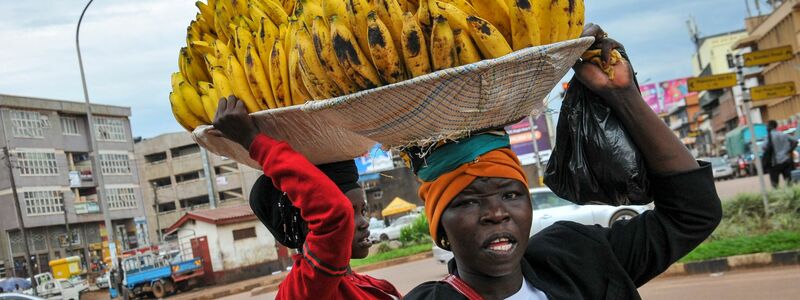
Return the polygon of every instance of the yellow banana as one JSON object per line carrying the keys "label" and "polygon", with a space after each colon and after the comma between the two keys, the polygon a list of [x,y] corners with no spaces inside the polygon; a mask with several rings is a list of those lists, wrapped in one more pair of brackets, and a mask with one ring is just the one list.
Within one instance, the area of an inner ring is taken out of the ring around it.
{"label": "yellow banana", "polygon": [[464,13],[468,15],[478,15],[478,13],[469,1],[465,0],[442,0],[444,1],[440,1],[451,5],[457,8]]}
{"label": "yellow banana", "polygon": [[509,0],[509,14],[511,19],[512,33],[512,49],[516,51],[527,47],[540,45],[541,36],[539,30],[539,26],[534,13],[531,9],[531,0]]}
{"label": "yellow banana", "polygon": [[297,14],[299,19],[307,26],[310,27],[312,22],[314,18],[318,17],[323,17],[324,15],[323,9],[320,3],[317,3],[311,0],[297,0],[296,4],[297,6],[295,13]]}
{"label": "yellow banana", "polygon": [[180,83],[185,81],[182,74],[179,72],[175,72],[171,74],[171,86],[173,91],[178,91],[179,93],[179,85]]}
{"label": "yellow banana", "polygon": [[248,5],[248,1],[246,0],[231,0],[232,6],[234,10],[237,15],[242,16],[247,15],[249,12],[247,5]]}
{"label": "yellow banana", "polygon": [[204,19],[205,19],[208,24],[213,26],[214,22],[214,8],[206,4],[201,1],[196,1],[195,4],[198,8]]}
{"label": "yellow banana", "polygon": [[464,65],[474,63],[480,61],[481,57],[480,53],[475,44],[472,40],[468,33],[460,29],[454,29],[453,31],[455,42],[456,50],[458,57],[459,65]]}
{"label": "yellow banana", "polygon": [[368,26],[370,54],[378,73],[384,82],[391,84],[405,80],[405,74],[399,53],[396,48],[388,28],[376,15],[375,11],[368,13]]}
{"label": "yellow banana", "polygon": [[341,20],[334,16],[331,20],[331,34],[333,45],[338,61],[352,81],[358,85],[363,89],[370,89],[380,86],[380,78],[373,66],[358,46],[355,41],[353,34],[347,26]]}
{"label": "yellow banana", "polygon": [[255,45],[248,45],[248,47],[245,59],[244,69],[252,92],[262,109],[277,108],[277,106],[274,102],[270,84],[262,62],[259,56]]}
{"label": "yellow banana", "polygon": [[574,2],[576,0],[553,0],[550,4],[550,18],[551,22],[550,37],[551,42],[554,43],[566,40],[570,26],[569,27],[570,17],[570,2]]}
{"label": "yellow banana", "polygon": [[222,67],[214,67],[212,70],[212,75],[213,83],[217,92],[218,98],[229,98],[230,96],[234,96],[234,93],[227,75],[225,75],[225,69]]}
{"label": "yellow banana", "polygon": [[193,42],[192,40],[190,46],[196,51],[197,51],[205,56],[205,55],[210,53],[213,54],[215,50],[214,50],[213,46],[205,41],[200,41],[194,40]]}
{"label": "yellow banana", "polygon": [[200,14],[198,13],[196,16],[196,23],[199,28],[199,30],[200,34],[204,33],[208,33],[212,32],[211,28],[211,24],[209,24],[207,20]]}
{"label": "yellow banana", "polygon": [[[418,10],[416,11],[416,15],[417,21],[422,31],[425,35],[425,37],[429,37],[430,35],[432,24],[432,17],[431,12],[429,8],[429,1],[425,0],[419,0]],[[406,24],[405,19],[403,24]]]}
{"label": "yellow banana", "polygon": [[199,87],[199,90],[201,95],[206,95],[208,96],[215,101],[218,101],[220,98],[217,93],[216,89],[214,87],[213,83],[203,81],[198,83]]}
{"label": "yellow banana", "polygon": [[234,55],[229,55],[227,59],[226,74],[230,81],[234,94],[239,100],[243,101],[249,113],[260,111],[260,107],[257,102],[250,89],[246,75],[243,68]]}
{"label": "yellow banana", "polygon": [[510,53],[513,51],[510,45],[499,31],[487,21],[475,16],[470,16],[467,20],[470,26],[468,32],[473,39],[480,50],[483,57],[490,58],[497,58]]}
{"label": "yellow banana", "polygon": [[202,116],[206,119],[212,120],[206,124],[210,124],[213,123],[214,118],[216,110],[216,109],[209,95],[201,95],[200,98],[201,98],[201,102],[203,106],[205,114]]}
{"label": "yellow banana", "polygon": [[251,44],[253,44],[253,40],[251,31],[247,28],[243,26],[237,26],[236,28],[234,37],[236,56],[239,61],[243,63],[247,52],[247,47]]}
{"label": "yellow banana", "polygon": [[[313,21],[312,32],[312,36],[316,53],[328,76],[334,81],[344,94],[350,94],[359,91],[359,86],[349,79],[344,70],[339,63],[333,48],[332,41],[330,35],[330,29],[321,18],[317,18]],[[327,2],[334,2],[338,0],[324,0]],[[343,18],[341,22],[346,22]]]}
{"label": "yellow banana", "polygon": [[269,17],[264,11],[260,9],[258,5],[252,4],[251,3],[248,7],[249,11],[249,15],[252,20],[257,24],[259,24],[263,18],[269,19]]}
{"label": "yellow banana", "polygon": [[228,45],[220,40],[216,40],[213,45],[215,50],[215,56],[220,65],[224,66],[228,56],[232,54],[231,50]]}
{"label": "yellow banana", "polygon": [[186,82],[179,83],[179,89],[181,96],[193,115],[197,116],[200,120],[207,124],[211,123],[206,114],[200,96],[195,89]]}
{"label": "yellow banana", "polygon": [[342,19],[342,23],[343,22],[352,28],[353,24],[347,9],[347,7],[349,4],[349,0],[322,0],[324,19],[327,25],[329,21],[332,16],[337,16]]}
{"label": "yellow banana", "polygon": [[274,24],[279,25],[288,22],[288,16],[287,11],[291,10],[284,10],[281,5],[271,0],[257,0],[252,2],[268,16]]}
{"label": "yellow banana", "polygon": [[[430,73],[430,63],[427,45],[423,31],[416,17],[409,12],[403,14],[404,19],[403,34],[401,41],[401,50],[407,70],[410,74],[410,77],[417,77],[425,74]],[[420,3],[420,8],[424,5]]]}
{"label": "yellow banana", "polygon": [[374,0],[377,1],[375,4],[377,14],[382,22],[388,30],[395,45],[399,45],[402,34],[403,20],[402,18],[403,10],[400,4],[395,0]]}
{"label": "yellow banana", "polygon": [[575,39],[580,37],[582,33],[584,27],[585,21],[585,4],[583,0],[574,0],[574,5],[573,9],[570,14],[570,28],[567,35],[567,39]]}
{"label": "yellow banana", "polygon": [[209,53],[204,56],[204,60],[209,70],[209,74],[214,67],[222,67],[222,66],[218,61],[216,57],[213,53]]}
{"label": "yellow banana", "polygon": [[450,68],[456,66],[457,58],[454,39],[453,32],[444,16],[440,15],[434,20],[431,36],[431,63],[434,71]]}
{"label": "yellow banana", "polygon": [[342,92],[333,80],[329,78],[325,70],[319,60],[315,49],[313,40],[311,35],[305,27],[297,32],[296,49],[300,57],[299,61],[301,70],[303,74],[308,80],[310,84],[304,84],[315,99],[326,99],[341,96]]}
{"label": "yellow banana", "polygon": [[[224,43],[228,43],[230,37],[228,34],[228,25],[230,24],[231,18],[229,14],[225,10],[222,5],[218,5],[215,9],[214,23],[215,31],[217,35],[218,39]],[[219,3],[225,2],[223,0]]]}
{"label": "yellow banana", "polygon": [[530,0],[533,5],[533,11],[540,29],[540,44],[545,45],[553,43],[550,32],[553,26],[552,22],[550,18],[550,5],[553,0]]}
{"label": "yellow banana", "polygon": [[196,117],[192,113],[183,101],[183,100],[180,94],[174,91],[169,94],[170,102],[173,114],[177,122],[185,129],[190,132],[191,132],[197,127],[204,123]]}
{"label": "yellow banana", "polygon": [[351,4],[350,8],[354,17],[353,20],[352,30],[349,30],[357,40],[358,45],[363,53],[369,53],[368,34],[368,25],[367,16],[371,8],[371,6],[368,0],[349,0]]}
{"label": "yellow banana", "polygon": [[511,36],[511,27],[509,15],[509,9],[503,0],[480,0],[478,1],[473,1],[472,4],[475,10],[478,12],[478,16],[492,24],[503,36],[509,44],[512,39]]}
{"label": "yellow banana", "polygon": [[276,103],[279,107],[290,106],[291,102],[289,86],[288,69],[286,55],[281,39],[275,39],[270,56],[269,72],[272,91],[275,98]]}
{"label": "yellow banana", "polygon": [[466,20],[469,15],[465,12],[455,6],[451,4],[440,1],[435,1],[437,8],[443,16],[445,16],[453,29],[459,29],[463,31],[467,31],[469,26]]}
{"label": "yellow banana", "polygon": [[257,48],[262,64],[265,66],[265,70],[268,70],[269,59],[275,39],[277,39],[279,34],[278,27],[274,25],[270,19],[266,18],[262,18],[259,23],[259,28],[254,38],[255,44]]}

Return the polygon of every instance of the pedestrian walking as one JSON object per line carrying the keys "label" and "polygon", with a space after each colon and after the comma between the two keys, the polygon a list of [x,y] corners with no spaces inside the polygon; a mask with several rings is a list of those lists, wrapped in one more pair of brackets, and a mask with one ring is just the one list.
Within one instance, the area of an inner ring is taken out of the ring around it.
{"label": "pedestrian walking", "polygon": [[224,136],[238,143],[250,152],[250,157],[262,165],[264,174],[254,186],[250,201],[252,209],[278,241],[289,247],[298,249],[300,254],[294,256],[294,264],[290,272],[280,285],[276,299],[401,299],[401,294],[387,281],[354,272],[349,267],[351,258],[366,258],[371,245],[366,214],[366,202],[357,183],[358,173],[353,160],[314,166],[302,154],[295,152],[287,142],[278,141],[258,132],[251,117],[247,114],[243,102],[232,97],[220,100],[213,126]]}
{"label": "pedestrian walking", "polygon": [[[636,85],[630,65],[624,60],[612,67],[616,75],[612,80],[597,66],[587,62],[579,63],[574,67],[578,80],[604,99],[606,104],[621,121],[644,157],[650,180],[652,195],[656,208],[631,219],[616,222],[611,228],[583,225],[572,222],[558,222],[530,238],[532,210],[527,178],[516,155],[510,150],[508,136],[501,133],[477,135],[461,141],[443,146],[433,151],[419,170],[424,176],[419,195],[425,202],[431,237],[438,246],[453,251],[455,258],[448,263],[449,276],[440,281],[423,283],[406,295],[405,299],[639,299],[638,288],[662,272],[708,237],[720,221],[722,212],[710,165],[704,162],[697,162],[680,141],[643,100]],[[596,37],[595,47],[603,50],[603,62],[608,63],[611,49],[624,50],[621,45],[608,38],[600,27],[589,24],[583,35]]]}
{"label": "pedestrian walking", "polygon": [[787,185],[792,185],[791,173],[794,169],[793,153],[798,144],[797,140],[791,138],[787,135],[777,130],[778,125],[775,120],[768,121],[768,140],[764,148],[764,163],[769,173],[771,183],[774,189],[779,186],[780,175],[782,176]]}

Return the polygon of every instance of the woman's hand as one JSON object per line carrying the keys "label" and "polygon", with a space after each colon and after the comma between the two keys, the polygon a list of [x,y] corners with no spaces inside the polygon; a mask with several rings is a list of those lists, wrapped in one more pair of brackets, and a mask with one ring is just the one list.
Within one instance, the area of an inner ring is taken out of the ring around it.
{"label": "woman's hand", "polygon": [[259,132],[252,117],[247,114],[244,103],[232,96],[220,99],[218,107],[213,124],[215,129],[222,133],[223,136],[241,145],[246,149],[248,149]]}
{"label": "woman's hand", "polygon": [[[615,100],[630,98],[631,93],[639,93],[633,79],[633,73],[629,63],[625,59],[621,59],[615,64],[610,66],[613,70],[615,75],[612,80],[599,66],[586,60],[578,63],[573,67],[577,77],[583,84],[609,102],[608,105],[614,105]],[[588,23],[582,34],[582,38],[590,36],[595,37],[595,43],[592,48],[601,50],[601,60],[603,64],[608,65],[611,63],[613,50],[618,49],[624,52],[624,47],[618,42],[609,38],[599,25]]]}

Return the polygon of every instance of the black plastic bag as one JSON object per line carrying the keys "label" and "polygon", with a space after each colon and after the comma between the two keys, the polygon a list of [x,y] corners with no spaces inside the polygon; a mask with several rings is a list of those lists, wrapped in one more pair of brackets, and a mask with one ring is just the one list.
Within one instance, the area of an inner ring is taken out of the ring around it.
{"label": "black plastic bag", "polygon": [[648,192],[648,182],[643,157],[618,119],[600,97],[590,90],[574,77],[571,81],[561,109],[561,113],[558,121],[555,147],[546,167],[544,182],[555,194],[576,204],[599,203],[614,205],[645,204],[651,202]]}

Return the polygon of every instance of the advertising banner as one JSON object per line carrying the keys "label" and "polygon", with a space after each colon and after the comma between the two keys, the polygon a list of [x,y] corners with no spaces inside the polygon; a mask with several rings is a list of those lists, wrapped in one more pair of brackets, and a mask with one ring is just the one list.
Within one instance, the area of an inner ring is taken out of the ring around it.
{"label": "advertising banner", "polygon": [[663,110],[668,111],[676,105],[688,95],[690,94],[687,83],[687,78],[683,78],[662,82],[660,83],[660,87],[662,91],[663,99]]}
{"label": "advertising banner", "polygon": [[532,143],[534,135],[536,136],[538,149],[540,152],[547,151],[552,149],[549,136],[549,131],[545,115],[540,115],[536,120],[536,128],[533,133],[530,125],[529,118],[527,118],[516,124],[505,127],[509,136],[512,150],[516,153],[521,160],[525,157],[534,155],[534,148]]}
{"label": "advertising banner", "polygon": [[359,175],[382,172],[383,171],[390,170],[394,168],[391,151],[383,151],[380,144],[376,144],[368,153],[360,157],[355,158],[355,162],[358,169]]}
{"label": "advertising banner", "polygon": [[650,106],[652,110],[658,114],[664,113],[663,107],[659,97],[658,88],[657,83],[653,83],[640,86],[640,91],[645,102]]}

